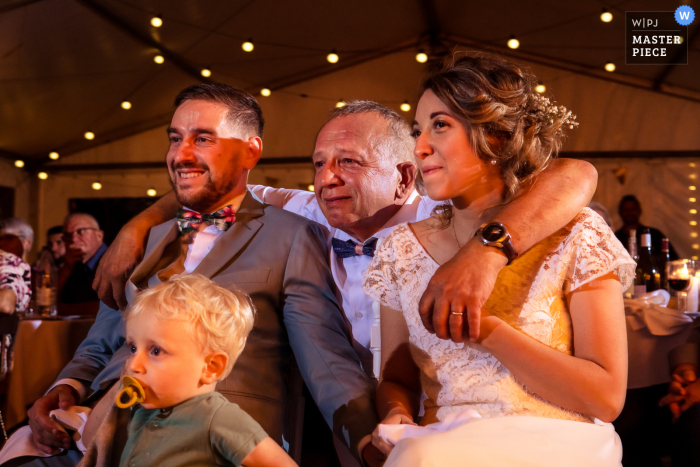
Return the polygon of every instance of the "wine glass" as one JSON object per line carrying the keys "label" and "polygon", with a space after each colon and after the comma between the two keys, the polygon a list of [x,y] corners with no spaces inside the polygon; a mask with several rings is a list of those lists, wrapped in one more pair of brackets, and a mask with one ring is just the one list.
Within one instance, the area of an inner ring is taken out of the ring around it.
{"label": "wine glass", "polygon": [[690,284],[692,277],[695,276],[696,268],[696,261],[685,259],[680,260],[670,261],[667,262],[667,275],[669,287],[674,291],[678,292],[686,290]]}

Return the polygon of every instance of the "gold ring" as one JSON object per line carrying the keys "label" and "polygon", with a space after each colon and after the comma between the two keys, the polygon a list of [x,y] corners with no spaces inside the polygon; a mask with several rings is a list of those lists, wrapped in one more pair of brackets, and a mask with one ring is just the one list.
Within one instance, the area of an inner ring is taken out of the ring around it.
{"label": "gold ring", "polygon": [[452,315],[461,316],[465,313],[462,312],[458,313],[456,312],[451,312]]}

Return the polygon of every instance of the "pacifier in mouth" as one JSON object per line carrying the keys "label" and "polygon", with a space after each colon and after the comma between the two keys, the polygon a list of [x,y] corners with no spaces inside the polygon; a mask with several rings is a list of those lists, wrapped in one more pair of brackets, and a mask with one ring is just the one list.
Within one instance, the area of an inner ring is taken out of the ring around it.
{"label": "pacifier in mouth", "polygon": [[128,408],[137,403],[141,403],[145,401],[145,392],[142,386],[135,378],[125,375],[122,379],[121,383],[123,387],[118,393],[116,399],[116,403],[117,407],[125,409]]}

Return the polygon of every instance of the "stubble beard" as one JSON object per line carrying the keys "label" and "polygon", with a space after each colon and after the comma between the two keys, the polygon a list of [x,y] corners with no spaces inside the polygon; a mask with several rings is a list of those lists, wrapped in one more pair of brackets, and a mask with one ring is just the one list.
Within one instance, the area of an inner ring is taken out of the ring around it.
{"label": "stubble beard", "polygon": [[180,189],[176,181],[178,176],[177,171],[178,168],[193,168],[193,166],[187,166],[181,164],[173,168],[170,182],[177,199],[181,206],[186,207],[202,214],[209,214],[208,210],[224,201],[226,196],[232,191],[236,184],[236,180],[224,180],[219,187],[211,178],[211,173],[206,166],[200,167],[196,167],[205,170],[204,174],[199,175],[207,178],[204,186],[195,192],[188,193]]}

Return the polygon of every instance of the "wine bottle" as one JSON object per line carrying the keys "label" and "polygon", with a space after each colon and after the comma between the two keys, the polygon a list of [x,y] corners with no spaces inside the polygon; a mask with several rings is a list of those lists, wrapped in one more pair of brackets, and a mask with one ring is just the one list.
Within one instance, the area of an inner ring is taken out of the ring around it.
{"label": "wine bottle", "polygon": [[670,246],[668,238],[663,238],[661,244],[661,252],[659,256],[658,265],[660,276],[661,277],[660,284],[660,288],[669,291],[668,279],[667,274],[667,264],[670,259]]}
{"label": "wine bottle", "polygon": [[35,287],[33,292],[35,304],[34,312],[48,317],[56,315],[56,298],[57,270],[50,251],[44,250],[36,264],[33,272],[36,272],[37,276],[34,282]]}
{"label": "wine bottle", "polygon": [[[628,244],[628,251],[633,260],[638,263],[637,247],[636,236],[636,230],[632,229],[629,233]],[[635,292],[635,282],[633,281],[630,285],[628,289],[624,293],[624,298],[634,298]]]}
{"label": "wine bottle", "polygon": [[660,289],[660,273],[655,259],[651,250],[651,235],[648,229],[644,229],[641,234],[640,245],[638,252],[639,259],[637,263],[635,274],[635,298],[643,294]]}

